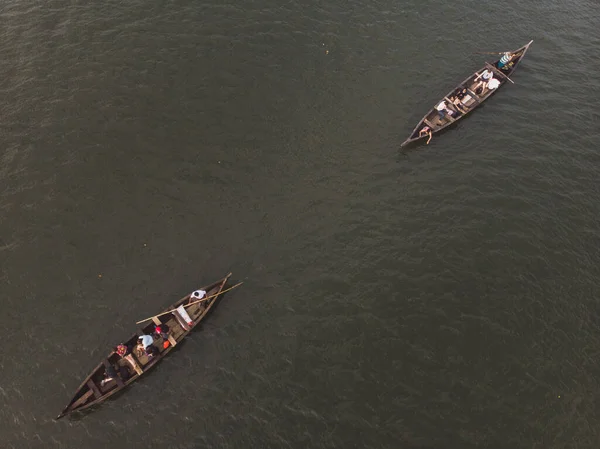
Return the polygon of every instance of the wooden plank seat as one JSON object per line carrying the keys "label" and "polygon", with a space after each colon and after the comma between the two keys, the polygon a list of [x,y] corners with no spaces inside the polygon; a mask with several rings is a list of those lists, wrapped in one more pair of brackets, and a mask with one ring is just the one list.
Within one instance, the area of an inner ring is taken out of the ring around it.
{"label": "wooden plank seat", "polygon": [[96,398],[100,398],[102,395],[98,387],[93,381],[94,380],[90,379],[87,381],[87,385],[89,388],[93,393],[95,397]]}
{"label": "wooden plank seat", "polygon": [[424,120],[423,118],[423,122],[431,129],[435,128],[434,127],[434,126],[430,121],[425,118]]}
{"label": "wooden plank seat", "polygon": [[94,393],[92,389],[91,389],[87,391],[81,396],[81,397],[74,402],[73,401],[72,407],[75,408],[87,402],[87,401]]}
{"label": "wooden plank seat", "polygon": [[132,353],[125,356],[124,359],[127,360],[132,367],[136,372],[139,375],[143,374],[143,370],[140,366],[134,354],[133,355]]}
{"label": "wooden plank seat", "polygon": [[487,62],[485,64],[487,68],[491,69],[493,73],[500,76],[503,80],[508,79],[508,76],[498,69],[493,65]]}
{"label": "wooden plank seat", "polygon": [[467,91],[468,93],[476,103],[480,103],[480,101],[478,97],[473,91],[468,88],[467,87]]}

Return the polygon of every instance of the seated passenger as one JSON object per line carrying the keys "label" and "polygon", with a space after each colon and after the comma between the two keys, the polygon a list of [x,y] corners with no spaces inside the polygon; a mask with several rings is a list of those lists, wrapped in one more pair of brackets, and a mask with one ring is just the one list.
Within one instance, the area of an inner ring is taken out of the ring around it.
{"label": "seated passenger", "polygon": [[441,101],[438,105],[435,106],[435,108],[438,113],[440,120],[444,119],[447,113],[451,116],[453,111],[449,109],[448,108],[445,101]]}
{"label": "seated passenger", "polygon": [[119,375],[124,382],[128,380],[131,376],[131,373],[127,366],[121,365],[119,367]]}
{"label": "seated passenger", "polygon": [[162,337],[164,339],[168,339],[168,337],[170,329],[168,325],[160,323],[162,324],[158,325],[155,325],[155,335],[158,339],[158,337]]}
{"label": "seated passenger", "polygon": [[142,354],[148,347],[152,345],[153,341],[153,337],[149,335],[144,335],[143,333],[138,339],[138,344],[136,348],[137,349],[139,354]]}
{"label": "seated passenger", "polygon": [[193,292],[190,296],[190,302],[196,301],[206,297],[206,291],[200,289]]}
{"label": "seated passenger", "polygon": [[512,60],[515,55],[514,55],[509,52],[505,52],[496,65],[497,68],[502,69]]}
{"label": "seated passenger", "polygon": [[458,88],[455,95],[457,99],[462,100],[468,93],[466,88],[461,88],[463,89]]}
{"label": "seated passenger", "polygon": [[153,357],[159,354],[159,351],[157,347],[153,344],[152,344],[145,348],[145,352],[148,357]]}
{"label": "seated passenger", "polygon": [[120,357],[124,357],[130,352],[128,347],[123,344],[119,344],[116,348],[115,351]]}
{"label": "seated passenger", "polygon": [[107,383],[114,379],[117,375],[116,371],[112,365],[109,366],[105,368],[104,378],[99,385],[103,386]]}
{"label": "seated passenger", "polygon": [[452,103],[459,111],[464,112],[469,109],[462,103],[469,100],[464,100],[464,99],[466,95],[466,89],[462,89],[464,90],[462,91],[455,96],[450,98],[453,99]]}
{"label": "seated passenger", "polygon": [[[487,82],[493,77],[493,73],[490,70],[486,69],[478,75],[477,76],[474,80],[475,81],[479,80],[481,77],[481,81],[478,83],[474,85],[473,89],[475,93],[479,94],[478,90],[480,87],[484,87]],[[483,89],[482,92],[483,94]]]}
{"label": "seated passenger", "polygon": [[489,80],[493,75],[492,71],[488,70],[490,69],[485,69],[484,71],[477,75],[477,77],[473,80],[476,81],[481,78],[483,80]]}
{"label": "seated passenger", "polygon": [[498,88],[501,83],[500,82],[497,78],[492,78],[488,81],[487,86],[487,87],[489,90],[493,90],[497,88]]}

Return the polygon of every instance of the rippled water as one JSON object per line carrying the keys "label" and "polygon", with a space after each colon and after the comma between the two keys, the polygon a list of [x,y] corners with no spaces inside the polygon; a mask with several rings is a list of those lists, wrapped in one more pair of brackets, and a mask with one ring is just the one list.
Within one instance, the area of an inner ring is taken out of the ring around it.
{"label": "rippled water", "polygon": [[[600,354],[598,244],[600,240],[596,112],[600,7],[594,2],[464,2],[268,2],[201,4],[185,1],[151,4],[139,1],[90,3],[53,1],[36,4],[12,0],[1,6],[0,269],[5,337],[0,385],[2,448],[203,447],[254,448],[596,448],[600,437],[596,397],[600,392],[596,357]],[[108,347],[135,330],[135,323],[201,284],[210,283],[229,271],[245,285],[227,295],[203,328],[155,370],[125,393],[81,417],[51,421]],[[433,102],[482,64],[484,52],[517,48],[532,39],[536,40],[508,86],[463,122],[424,145],[400,152],[399,146]]]}

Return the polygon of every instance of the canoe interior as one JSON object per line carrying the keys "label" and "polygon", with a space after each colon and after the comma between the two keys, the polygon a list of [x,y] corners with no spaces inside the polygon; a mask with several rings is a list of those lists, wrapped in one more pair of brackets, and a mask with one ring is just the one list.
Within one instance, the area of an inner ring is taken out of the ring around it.
{"label": "canoe interior", "polygon": [[[497,91],[502,85],[506,84],[522,59],[533,41],[512,52],[515,56],[503,69],[497,69],[498,59],[493,64],[488,63],[467,78],[435,104],[437,105],[443,100],[452,112],[452,116],[448,114],[440,114],[434,107],[423,117],[402,146],[426,137],[421,131],[426,127],[430,128],[433,133],[437,133],[465,116],[480,105]],[[489,90],[478,77],[486,69],[491,70],[494,76],[500,83],[497,89]]]}
{"label": "canoe interior", "polygon": [[[222,291],[231,273],[229,273],[226,277],[212,284],[200,288],[207,292],[207,297],[218,295],[208,301],[195,304],[185,308],[192,321],[191,326],[176,313],[171,313],[155,318],[141,325],[140,331],[122,343],[130,349],[128,356],[123,358],[116,353],[114,349],[108,355],[92,372],[82,383],[69,403],[57,418],[58,419],[75,411],[80,411],[105,400],[139,378],[172,350],[207,314],[220,297],[219,293]],[[165,339],[160,336],[154,335],[154,344],[159,353],[150,358],[144,353],[139,353],[135,349],[140,334],[153,335],[155,325],[160,323],[167,324],[170,330],[167,338],[169,342],[168,347],[164,347]],[[188,294],[168,307],[164,311],[170,310],[189,303],[193,301]],[[112,366],[117,374],[113,379],[107,382],[103,382],[108,366]]]}

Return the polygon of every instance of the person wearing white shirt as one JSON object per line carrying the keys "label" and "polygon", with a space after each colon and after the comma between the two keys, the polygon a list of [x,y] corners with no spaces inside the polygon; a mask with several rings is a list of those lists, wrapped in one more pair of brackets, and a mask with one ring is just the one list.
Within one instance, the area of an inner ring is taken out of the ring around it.
{"label": "person wearing white shirt", "polygon": [[140,356],[145,353],[147,355],[151,354],[153,347],[152,349],[154,339],[151,335],[147,335],[143,334],[138,338],[138,344],[136,348],[138,352],[138,356]]}
{"label": "person wearing white shirt", "polygon": [[481,93],[482,95],[486,84],[489,80],[493,78],[493,74],[489,69],[485,69],[484,71],[477,75],[474,81],[480,80],[472,89],[473,91],[479,95],[479,94],[478,90],[481,86],[483,89]]}
{"label": "person wearing white shirt", "polygon": [[138,341],[142,346],[144,350],[154,342],[153,337],[150,335],[141,334],[143,335],[139,336]]}
{"label": "person wearing white shirt", "polygon": [[190,295],[190,299],[193,301],[201,299],[205,297],[206,295],[206,291],[202,290],[196,290]]}
{"label": "person wearing white shirt", "polygon": [[[192,303],[200,300],[206,297],[207,295],[206,291],[205,291],[201,289],[195,291],[190,294],[189,303]],[[202,305],[206,308],[207,307],[207,303],[208,302],[204,301],[197,304]]]}
{"label": "person wearing white shirt", "polygon": [[441,101],[440,103],[435,106],[435,108],[437,111],[439,115],[440,120],[443,120],[445,117],[447,109],[447,105],[446,105],[445,101]]}
{"label": "person wearing white shirt", "polygon": [[491,78],[488,82],[487,84],[487,88],[491,90],[498,88],[501,83],[500,82],[497,78]]}
{"label": "person wearing white shirt", "polygon": [[478,75],[475,79],[476,80],[478,80],[480,78],[485,81],[486,81],[492,78],[493,74],[489,69],[486,69]]}

